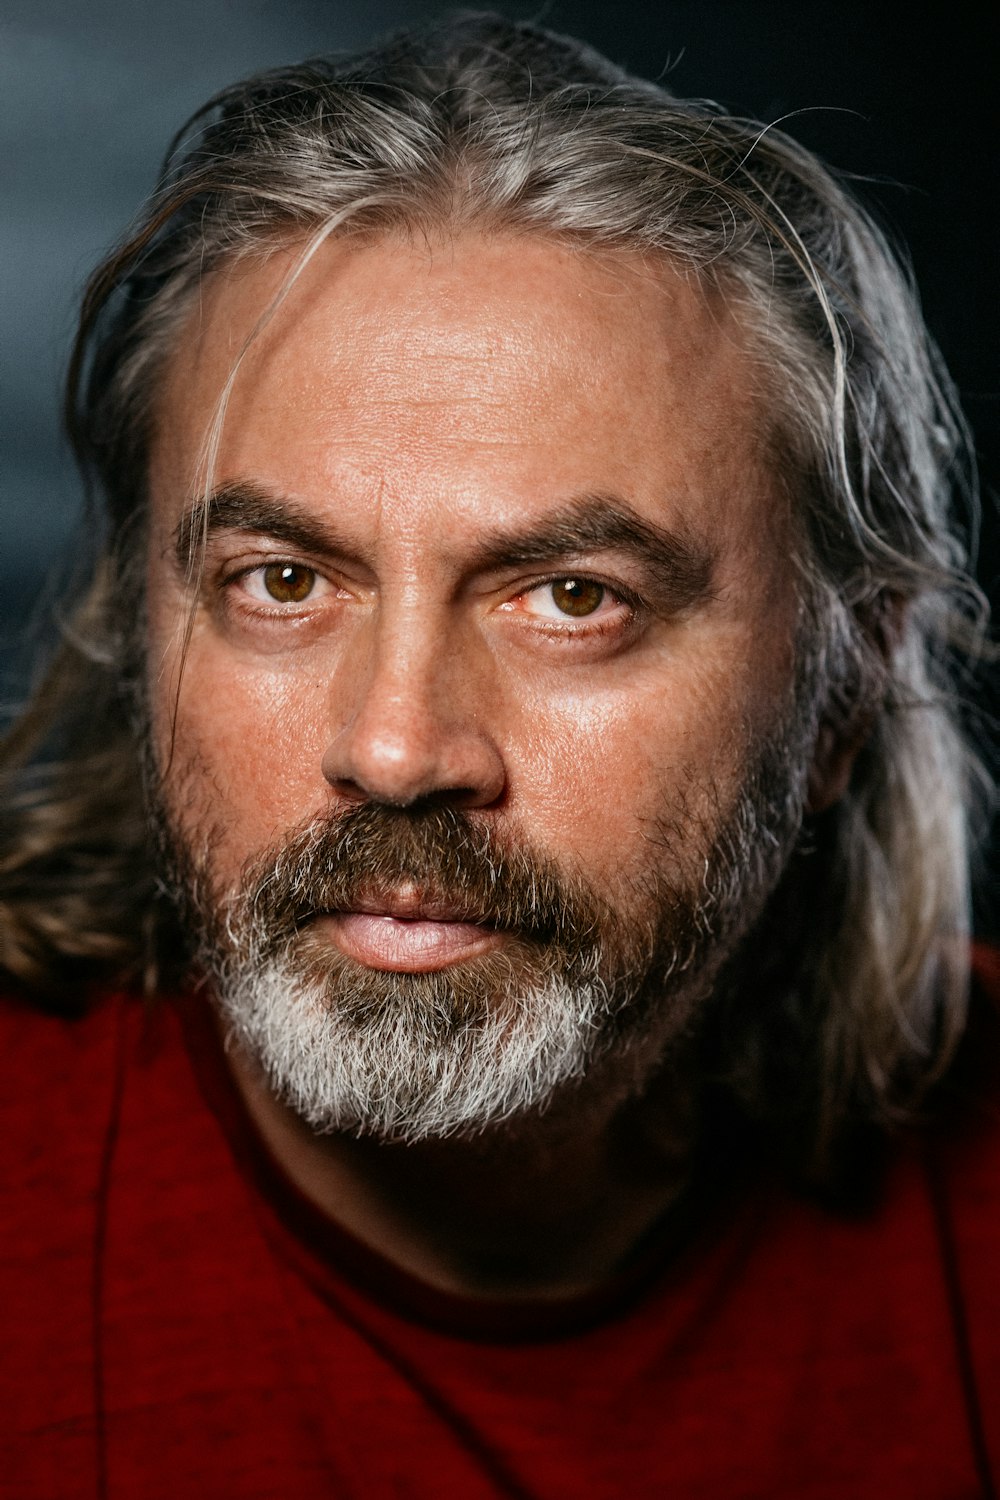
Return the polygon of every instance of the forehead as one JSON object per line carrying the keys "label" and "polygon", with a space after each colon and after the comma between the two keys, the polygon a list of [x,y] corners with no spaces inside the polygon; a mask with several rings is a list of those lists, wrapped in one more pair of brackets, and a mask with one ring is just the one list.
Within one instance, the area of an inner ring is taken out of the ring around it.
{"label": "forehead", "polygon": [[153,504],[178,509],[199,483],[199,466],[214,430],[213,483],[249,477],[306,500],[363,491],[403,505],[481,507],[486,493],[498,513],[586,489],[622,492],[641,510],[698,510],[717,529],[743,524],[768,490],[765,424],[742,329],[719,293],[655,259],[620,250],[597,253],[539,238],[469,235],[432,244],[389,238],[367,243],[330,240],[305,263],[299,247],[214,273],[178,336],[159,401],[153,464]]}

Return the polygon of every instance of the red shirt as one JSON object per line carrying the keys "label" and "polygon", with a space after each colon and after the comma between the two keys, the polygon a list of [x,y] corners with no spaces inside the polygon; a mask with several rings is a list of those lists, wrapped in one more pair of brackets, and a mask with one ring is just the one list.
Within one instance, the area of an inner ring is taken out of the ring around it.
{"label": "red shirt", "polygon": [[184,1007],[111,998],[83,1021],[57,1021],[15,1006],[5,1014],[1,1119],[5,1165],[0,1281],[0,1493],[24,1500],[106,1496],[119,1500],[312,1500],[315,1496],[472,1500],[512,1495],[546,1500],[661,1495],[690,1500],[952,1500],[994,1494],[989,1473],[1000,1474],[1000,1108],[981,1090],[969,1097],[961,1120],[898,1142],[878,1206],[863,1217],[838,1217],[771,1184],[734,1198],[639,1284],[537,1314],[431,1292],[357,1245],[296,1194],[267,1159],[240,1109],[205,1025],[182,1024]]}

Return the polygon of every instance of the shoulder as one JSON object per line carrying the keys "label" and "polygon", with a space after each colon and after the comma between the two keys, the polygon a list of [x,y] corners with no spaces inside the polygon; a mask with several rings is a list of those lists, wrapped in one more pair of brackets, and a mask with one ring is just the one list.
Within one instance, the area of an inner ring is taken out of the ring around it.
{"label": "shoulder", "polygon": [[[0,1194],[22,1225],[25,1253],[68,1236],[78,1242],[84,1219],[92,1219],[105,1166],[113,1147],[127,1083],[144,1097],[159,1080],[167,1089],[183,1052],[177,1020],[168,1001],[148,1002],[130,992],[107,992],[96,996],[78,1016],[52,1015],[15,996],[0,997],[0,1129],[4,1143],[0,1169]],[[17,1246],[8,1241],[7,1250],[17,1254]]]}
{"label": "shoulder", "polygon": [[107,1132],[122,1062],[123,996],[103,996],[86,1014],[74,1019],[44,1013],[15,997],[0,1001],[0,1125],[5,1147],[0,1168],[0,1190],[8,1223],[17,1223],[18,1231],[0,1252],[0,1262],[10,1271],[11,1263],[59,1249],[63,1243],[78,1243],[92,1217]]}
{"label": "shoulder", "polygon": [[1000,948],[976,944],[973,952],[969,1016],[965,1033],[953,1066],[939,1090],[940,1126],[944,1140],[953,1144],[956,1151],[968,1153],[977,1145],[988,1152],[1000,1140]]}
{"label": "shoulder", "polygon": [[984,1001],[996,1014],[1000,1016],[1000,948],[988,944],[978,943],[973,946],[972,957],[972,968],[974,989],[978,991]]}
{"label": "shoulder", "polygon": [[939,1087],[925,1133],[931,1170],[948,1204],[950,1220],[960,1231],[984,1234],[994,1242],[1000,1256],[1000,950],[979,946],[974,950],[970,1013],[965,1035],[952,1068]]}
{"label": "shoulder", "polygon": [[[149,1005],[134,994],[102,994],[76,1018],[48,1014],[14,997],[0,999],[0,1124],[4,1145],[0,1164],[0,1344],[6,1357],[0,1365],[0,1456],[10,1434],[59,1434],[69,1453],[77,1439],[87,1448],[93,1376],[94,1295],[111,1221],[129,1212],[113,1182],[122,1137],[138,1131],[140,1153],[148,1142],[148,1115],[160,1093],[170,1091],[182,1057],[176,1020],[168,1003]],[[126,1119],[129,1094],[136,1103]]]}
{"label": "shoulder", "polygon": [[[0,1126],[8,1143],[41,1144],[41,1140],[62,1137],[66,1126],[75,1121],[77,1137],[89,1118],[100,1112],[114,1073],[123,996],[103,995],[86,1013],[75,1018],[47,1013],[15,995],[0,1000],[0,1051],[3,1086],[0,1092]],[[9,1166],[17,1163],[11,1150],[5,1154]]]}
{"label": "shoulder", "polygon": [[958,1354],[971,1388],[979,1391],[984,1440],[996,1459],[1000,1459],[1000,1277],[996,1276],[1000,1260],[1000,950],[978,946],[974,952],[972,1003],[968,1031],[954,1071],[942,1090],[945,1108],[936,1132],[930,1134],[928,1177],[958,1334]]}
{"label": "shoulder", "polygon": [[148,1001],[131,992],[110,991],[96,995],[78,1015],[54,1015],[14,995],[0,996],[0,1126],[5,1144],[0,1185],[7,1191],[30,1187],[41,1170],[50,1190],[70,1191],[74,1182],[92,1181],[127,1078],[139,1076],[143,1087],[160,1074],[173,1072],[169,1059],[183,1053],[175,1007],[167,1000]]}
{"label": "shoulder", "polygon": [[7,1357],[0,1369],[1,1433],[43,1432],[50,1421],[72,1423],[78,1413],[87,1409],[92,1311],[90,1302],[104,1160],[115,1091],[121,998],[108,995],[78,1020],[49,1015],[11,997],[0,1001],[0,1129],[4,1142],[0,1172],[0,1214],[6,1230],[0,1238],[0,1343]]}

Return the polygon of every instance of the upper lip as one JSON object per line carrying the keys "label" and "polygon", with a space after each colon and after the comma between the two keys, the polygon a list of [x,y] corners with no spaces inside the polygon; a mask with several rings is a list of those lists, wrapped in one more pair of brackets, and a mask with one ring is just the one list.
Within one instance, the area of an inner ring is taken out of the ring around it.
{"label": "upper lip", "polygon": [[459,901],[414,888],[403,888],[387,891],[367,892],[354,898],[343,909],[350,912],[383,916],[404,920],[417,920],[463,922],[485,925],[482,915]]}

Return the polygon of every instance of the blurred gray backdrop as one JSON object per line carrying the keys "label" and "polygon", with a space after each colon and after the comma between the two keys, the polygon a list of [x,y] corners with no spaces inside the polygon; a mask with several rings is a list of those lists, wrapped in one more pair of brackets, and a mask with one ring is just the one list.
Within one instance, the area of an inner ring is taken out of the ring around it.
{"label": "blurred gray backdrop", "polygon": [[[212,92],[247,72],[325,51],[355,48],[375,35],[443,8],[411,0],[166,0],[160,5],[122,0],[8,0],[0,20],[0,170],[3,180],[0,256],[3,286],[3,356],[0,362],[0,706],[11,705],[25,688],[32,652],[26,644],[31,620],[58,610],[60,585],[47,584],[54,564],[73,556],[78,490],[59,431],[58,390],[79,291],[89,270],[120,233],[154,182],[159,157],[175,127]],[[1000,396],[995,204],[997,7],[812,0],[667,0],[649,5],[556,0],[539,10],[502,2],[496,8],[582,36],[632,70],[664,80],[679,93],[707,95],[741,111],[776,120],[836,165],[865,177],[863,191],[885,221],[910,247],[929,322],[963,391],[981,453],[988,497],[980,578],[995,593],[1000,564],[991,498],[998,472]]]}

